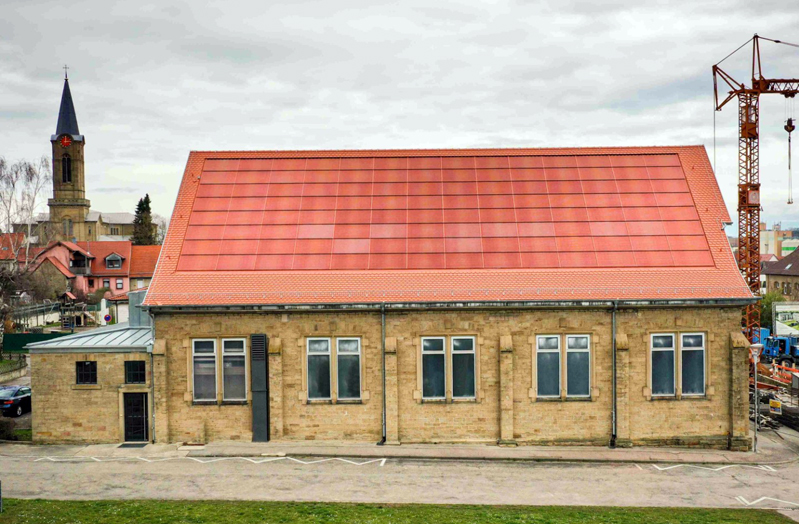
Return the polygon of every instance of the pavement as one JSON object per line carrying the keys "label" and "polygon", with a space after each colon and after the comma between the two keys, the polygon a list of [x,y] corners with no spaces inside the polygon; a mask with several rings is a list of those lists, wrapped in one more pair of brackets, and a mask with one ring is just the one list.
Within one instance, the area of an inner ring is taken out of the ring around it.
{"label": "pavement", "polygon": [[[729,460],[728,453],[669,451],[668,461],[652,462],[663,450],[623,450],[623,461],[602,459],[609,450],[593,449],[594,460],[573,459],[592,450],[551,448],[550,459],[508,460],[503,453],[526,451],[522,448],[468,447],[473,453],[468,460],[454,456],[453,446],[346,446],[325,445],[263,446],[248,449],[244,444],[222,443],[202,447],[158,444],[135,448],[112,445],[72,446],[0,444],[0,478],[5,496],[21,498],[90,499],[258,500],[399,503],[718,507],[776,509],[794,518],[799,516],[799,496],[794,488],[799,482],[799,433],[788,430],[762,434],[763,460]],[[391,456],[403,449],[421,451],[415,456]],[[421,456],[430,448],[440,451],[436,457]],[[725,460],[709,463],[708,456]],[[379,450],[366,456],[367,447]],[[459,454],[467,447],[454,447]],[[756,454],[737,453],[745,458]],[[338,453],[324,456],[333,448]]]}
{"label": "pavement", "polygon": [[422,445],[378,446],[374,443],[324,442],[268,443],[217,442],[202,446],[183,446],[176,444],[148,444],[141,447],[122,447],[118,444],[86,445],[47,445],[0,443],[0,480],[6,497],[91,500],[122,499],[326,501],[330,502],[617,506],[771,508],[799,521],[799,496],[793,486],[799,485],[799,433],[786,428],[761,433],[759,453],[665,448],[543,447],[525,446],[514,448],[477,445]]}
{"label": "pavement", "polygon": [[794,434],[790,429],[783,429],[779,434],[772,431],[759,440],[758,453],[676,448],[655,448],[639,447],[610,449],[606,447],[570,446],[535,446],[501,447],[493,445],[445,444],[411,444],[378,446],[374,443],[358,443],[329,441],[323,442],[310,441],[257,443],[247,442],[217,442],[198,447],[186,446],[180,449],[187,450],[190,457],[231,457],[286,456],[295,455],[317,457],[334,457],[341,456],[367,458],[376,457],[418,459],[528,461],[551,462],[639,463],[746,464],[779,464],[799,459],[799,433],[796,439],[786,440],[778,435],[787,433]]}

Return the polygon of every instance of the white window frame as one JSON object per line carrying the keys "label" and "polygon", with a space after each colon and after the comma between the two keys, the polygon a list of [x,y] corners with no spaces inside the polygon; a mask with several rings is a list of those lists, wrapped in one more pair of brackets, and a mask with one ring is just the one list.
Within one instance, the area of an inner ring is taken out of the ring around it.
{"label": "white window frame", "polygon": [[[672,332],[666,332],[662,333],[650,333],[650,383],[653,398],[668,398],[675,397],[677,393],[678,369],[678,353],[677,342],[678,338],[676,333]],[[656,351],[670,351],[674,353],[673,364],[673,392],[664,394],[663,393],[657,394],[654,391],[654,360],[652,354]],[[654,348],[654,336],[672,336],[672,346],[669,348]]]}
{"label": "white window frame", "polygon": [[[559,334],[544,334],[540,335],[536,335],[536,398],[560,398],[563,385],[562,380],[563,365],[562,360],[562,336]],[[538,353],[558,353],[558,393],[553,395],[544,395],[539,392],[540,386],[538,379]],[[545,338],[556,338],[558,342],[558,347],[555,349],[540,349],[540,340]]]}
{"label": "white window frame", "polygon": [[[192,384],[192,397],[195,402],[216,402],[218,394],[218,377],[217,354],[217,340],[213,338],[199,338],[191,340],[191,344],[192,358],[191,362]],[[214,395],[213,399],[196,399],[195,377],[194,373],[196,356],[207,357],[212,356],[214,360]],[[213,351],[210,353],[196,353],[195,348],[195,342],[213,342]]]}
{"label": "white window frame", "polygon": [[[225,338],[221,339],[221,348],[222,380],[223,401],[247,401],[247,394],[249,390],[249,365],[247,341],[246,338],[238,337],[234,337],[232,338]],[[224,361],[226,356],[243,356],[245,364],[244,369],[244,384],[245,394],[243,398],[229,398],[225,396],[226,389],[224,367]],[[225,347],[225,342],[229,341],[241,341],[243,344],[243,352],[228,352]]]}
{"label": "white window frame", "polygon": [[[427,337],[421,337],[421,344],[420,348],[421,356],[421,366],[422,384],[421,391],[423,400],[432,400],[437,401],[446,400],[448,380],[447,379],[449,370],[446,353],[447,353],[447,337],[441,336],[429,336]],[[424,361],[423,357],[425,354],[438,355],[444,355],[444,396],[428,397],[424,395]],[[442,351],[425,351],[424,346],[425,340],[438,340],[442,341]]]}
{"label": "white window frame", "polygon": [[[452,393],[453,399],[464,400],[472,400],[476,399],[477,391],[477,364],[476,341],[476,337],[472,336],[450,336],[450,348],[449,369],[451,373]],[[473,379],[474,383],[474,395],[468,396],[455,396],[454,391],[454,354],[469,354],[473,355],[474,365]],[[469,351],[455,351],[455,340],[472,340],[472,349]],[[446,382],[446,373],[445,375],[445,384]]]}
{"label": "white window frame", "polygon": [[117,290],[123,289],[124,287],[124,282],[122,278],[116,278],[115,286]]}
{"label": "white window frame", "polygon": [[[332,400],[333,382],[333,345],[331,337],[308,337],[306,340],[306,393],[308,401],[327,400]],[[309,380],[310,372],[310,357],[313,355],[324,355],[326,354],[329,356],[329,371],[330,395],[327,397],[311,397],[310,394]],[[328,342],[328,349],[327,353],[311,353],[309,349],[312,341],[324,340]]]}
{"label": "white window frame", "polygon": [[[701,332],[693,332],[689,333],[680,333],[680,386],[682,393],[680,395],[690,397],[702,397],[706,395],[707,383],[707,338],[705,333]],[[702,393],[685,393],[682,389],[682,356],[684,351],[702,351],[703,372]],[[702,336],[702,347],[690,347],[686,349],[683,345],[683,336]]]}
{"label": "white window frame", "polygon": [[144,288],[144,279],[137,279],[137,289],[141,289]]}
{"label": "white window frame", "polygon": [[[591,335],[587,334],[565,334],[566,342],[565,346],[566,358],[562,360],[564,361],[564,382],[567,398],[591,398],[592,382],[592,375],[591,371],[592,367],[591,342]],[[568,353],[588,353],[588,393],[584,395],[570,395],[568,392]],[[588,340],[587,349],[569,349],[569,338],[584,338]]]}
{"label": "white window frame", "polygon": [[[336,379],[336,384],[337,400],[350,401],[357,400],[361,400],[363,387],[362,360],[362,343],[360,337],[342,337],[340,338],[336,338],[335,353]],[[342,341],[356,341],[358,345],[358,349],[357,353],[347,352],[342,353],[346,356],[350,356],[357,355],[358,359],[359,387],[358,397],[345,397],[341,396],[339,374],[338,358],[342,354],[339,350],[339,343]],[[331,358],[331,368],[332,366],[332,356]]]}

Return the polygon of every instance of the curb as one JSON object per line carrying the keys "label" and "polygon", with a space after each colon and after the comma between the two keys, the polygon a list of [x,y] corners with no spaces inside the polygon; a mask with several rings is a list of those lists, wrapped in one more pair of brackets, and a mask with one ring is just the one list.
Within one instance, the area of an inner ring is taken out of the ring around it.
{"label": "curb", "polygon": [[264,458],[277,455],[323,458],[393,459],[414,460],[449,461],[481,461],[519,463],[569,463],[592,464],[692,464],[724,466],[728,465],[747,466],[769,466],[793,463],[799,461],[799,457],[795,457],[788,460],[756,462],[736,461],[711,461],[659,460],[647,458],[637,459],[627,458],[613,459],[571,458],[551,457],[487,457],[483,456],[473,457],[420,456],[411,454],[389,455],[380,455],[360,453],[302,452],[273,451],[266,453],[246,453],[229,454],[194,452],[190,452],[185,456],[195,458],[220,458],[233,457]]}

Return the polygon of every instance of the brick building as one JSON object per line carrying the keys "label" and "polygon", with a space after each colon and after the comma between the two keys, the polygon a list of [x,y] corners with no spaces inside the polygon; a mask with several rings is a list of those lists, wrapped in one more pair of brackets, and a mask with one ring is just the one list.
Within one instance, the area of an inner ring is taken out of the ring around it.
{"label": "brick building", "polygon": [[130,441],[148,441],[151,434],[152,388],[150,368],[152,356],[152,331],[149,317],[139,308],[144,292],[130,292],[132,305],[130,321],[27,345],[31,356],[31,385],[36,394],[32,396],[32,428],[34,439],[41,442],[56,441],[103,442]]}
{"label": "brick building", "polygon": [[[212,440],[359,440],[392,444],[418,442],[473,442],[506,444],[686,445],[741,449],[749,447],[747,343],[740,331],[740,307],[755,300],[738,272],[721,224],[731,222],[703,147],[654,148],[372,151],[194,152],[190,155],[165,243],[144,304],[154,319],[152,382],[153,435],[156,441],[206,442]],[[91,440],[93,432],[73,433],[69,439],[33,433],[36,440]]]}

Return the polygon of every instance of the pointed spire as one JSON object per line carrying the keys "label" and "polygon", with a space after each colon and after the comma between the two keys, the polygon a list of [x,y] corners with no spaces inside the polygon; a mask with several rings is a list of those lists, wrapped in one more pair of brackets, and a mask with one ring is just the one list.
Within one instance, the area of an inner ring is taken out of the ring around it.
{"label": "pointed spire", "polygon": [[56,131],[56,136],[67,134],[75,136],[80,134],[76,115],[67,78],[65,79]]}

